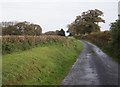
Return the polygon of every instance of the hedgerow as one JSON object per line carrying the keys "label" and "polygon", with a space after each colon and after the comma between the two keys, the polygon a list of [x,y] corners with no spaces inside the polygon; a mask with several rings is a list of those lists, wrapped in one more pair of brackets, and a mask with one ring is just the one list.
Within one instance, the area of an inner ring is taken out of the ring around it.
{"label": "hedgerow", "polygon": [[60,43],[62,44],[60,45],[67,45],[68,41],[67,43],[67,38],[63,36],[51,35],[43,35],[39,36],[5,36],[1,37],[2,39],[2,54],[6,54],[14,52],[26,50],[37,46],[39,45],[43,46],[48,44],[49,45]]}

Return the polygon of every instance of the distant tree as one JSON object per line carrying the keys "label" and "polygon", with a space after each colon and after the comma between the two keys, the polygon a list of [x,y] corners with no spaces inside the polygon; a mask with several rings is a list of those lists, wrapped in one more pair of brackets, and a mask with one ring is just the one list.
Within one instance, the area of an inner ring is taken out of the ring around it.
{"label": "distant tree", "polygon": [[47,35],[56,35],[65,36],[65,32],[62,28],[61,30],[52,31],[48,31],[43,34]]}
{"label": "distant tree", "polygon": [[47,35],[57,35],[56,31],[48,31],[43,34]]}
{"label": "distant tree", "polygon": [[63,36],[65,36],[65,32],[62,28],[59,32],[58,30],[58,35]]}
{"label": "distant tree", "polygon": [[16,24],[15,27],[18,31],[19,29],[21,33],[20,35],[25,35],[25,29],[27,25],[26,22],[20,22]]}
{"label": "distant tree", "polygon": [[103,20],[101,16],[103,15],[103,12],[97,9],[94,10],[89,10],[85,12],[83,12],[81,16],[77,16],[74,22],[69,25],[68,26],[68,32],[72,34],[74,37],[74,35],[85,34],[85,33],[90,34],[92,32],[96,32],[100,31],[100,28],[98,24],[99,22],[103,22],[104,24],[105,20]]}
{"label": "distant tree", "polygon": [[2,35],[21,35],[21,32],[18,28],[17,30],[15,26],[7,26],[9,27],[4,27],[2,30]]}
{"label": "distant tree", "polygon": [[31,26],[33,30],[35,35],[41,35],[42,33],[42,29],[40,25],[34,24],[29,25]]}
{"label": "distant tree", "polygon": [[66,27],[68,28],[67,33],[71,34],[68,36],[74,36],[77,32],[77,26],[74,22],[70,24]]}
{"label": "distant tree", "polygon": [[30,24],[30,22],[29,22],[23,21],[25,22],[19,22],[14,25],[6,26],[8,27],[3,27],[2,30],[3,35],[41,35],[42,33],[42,29],[39,25],[35,24]]}

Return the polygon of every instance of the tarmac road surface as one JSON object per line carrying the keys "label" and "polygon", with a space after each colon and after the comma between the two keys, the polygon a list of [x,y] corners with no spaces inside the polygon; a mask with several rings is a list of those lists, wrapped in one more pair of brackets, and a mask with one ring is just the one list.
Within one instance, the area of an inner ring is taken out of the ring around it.
{"label": "tarmac road surface", "polygon": [[104,53],[96,46],[91,43],[90,43],[86,41],[81,41],[84,46],[83,50],[72,67],[70,71],[66,77],[64,79],[61,84],[62,85],[118,85],[118,72],[119,68],[117,63],[115,62]]}

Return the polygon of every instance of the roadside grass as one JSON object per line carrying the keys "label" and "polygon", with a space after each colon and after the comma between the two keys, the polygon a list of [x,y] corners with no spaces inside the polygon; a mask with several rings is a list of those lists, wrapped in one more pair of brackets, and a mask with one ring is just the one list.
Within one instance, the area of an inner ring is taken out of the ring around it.
{"label": "roadside grass", "polygon": [[60,43],[41,46],[36,47],[29,50],[23,51],[19,53],[20,52],[17,52],[9,54],[3,55],[2,62],[2,70],[3,68],[2,75],[2,79],[3,85],[59,85],[65,76],[69,71],[69,70],[79,54],[83,47],[79,40],[71,39],[69,37],[69,44],[62,46],[64,45]]}

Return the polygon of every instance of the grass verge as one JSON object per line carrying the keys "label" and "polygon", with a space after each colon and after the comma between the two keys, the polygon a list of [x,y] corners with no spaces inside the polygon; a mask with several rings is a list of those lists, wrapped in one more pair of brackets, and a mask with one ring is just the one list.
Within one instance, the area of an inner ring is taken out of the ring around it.
{"label": "grass verge", "polygon": [[68,44],[63,46],[62,44],[55,44],[45,45],[41,47],[41,46],[36,47],[29,50],[23,51],[19,53],[20,52],[17,52],[10,54],[3,55],[2,66],[3,70],[2,75],[3,76],[2,79],[3,85],[59,85],[61,81],[62,81],[64,77],[68,72],[71,67],[71,66],[75,61],[77,57],[82,49],[82,45],[80,42],[80,41],[73,39],[71,40],[69,37],[68,42],[69,42]]}

